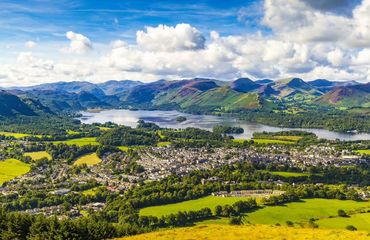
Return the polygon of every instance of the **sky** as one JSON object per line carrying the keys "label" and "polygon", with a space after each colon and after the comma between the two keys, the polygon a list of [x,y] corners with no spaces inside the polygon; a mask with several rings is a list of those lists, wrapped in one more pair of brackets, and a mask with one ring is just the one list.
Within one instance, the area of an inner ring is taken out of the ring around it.
{"label": "sky", "polygon": [[163,79],[171,80],[197,77],[212,78],[229,81],[241,77],[248,77],[252,79],[299,77],[306,80],[325,79],[341,81],[354,80],[361,82],[370,82],[370,0],[230,0],[226,1],[210,0],[167,0],[57,0],[0,0],[0,87],[15,86],[25,86],[58,81],[79,81],[102,82],[113,79],[118,80],[130,79],[148,82]]}

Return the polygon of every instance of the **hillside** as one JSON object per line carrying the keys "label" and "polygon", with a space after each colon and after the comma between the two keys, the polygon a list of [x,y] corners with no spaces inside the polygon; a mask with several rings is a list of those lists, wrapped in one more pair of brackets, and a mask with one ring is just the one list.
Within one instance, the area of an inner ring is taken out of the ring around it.
{"label": "hillside", "polygon": [[119,239],[120,240],[144,240],[148,239],[165,240],[192,240],[196,239],[201,240],[205,239],[224,240],[263,240],[268,239],[303,240],[339,240],[356,239],[361,240],[370,239],[366,232],[352,232],[345,230],[337,230],[317,229],[307,228],[279,227],[264,225],[230,226],[213,224],[215,225],[201,225],[193,227],[183,228],[178,228],[169,230],[150,233],[133,236]]}
{"label": "hillside", "polygon": [[350,108],[355,107],[370,107],[370,83],[362,85],[357,85],[349,86],[337,87],[332,90],[319,98],[317,101],[319,103],[332,105],[338,107]]}
{"label": "hillside", "polygon": [[248,78],[240,78],[233,81],[225,81],[203,78],[194,78],[179,80],[160,80],[148,83],[144,83],[137,81],[125,80],[121,81],[113,80],[96,84],[88,82],[61,82],[45,84],[29,87],[13,88],[14,94],[23,98],[37,99],[41,105],[48,107],[52,112],[67,112],[84,110],[90,108],[127,108],[177,110],[200,113],[211,112],[236,112],[254,110],[261,110],[265,111],[278,110],[290,112],[300,112],[320,108],[365,108],[370,106],[368,86],[353,81],[343,82],[320,79],[308,82],[298,78],[287,78],[274,81],[267,79],[253,81]]}
{"label": "hillside", "polygon": [[[40,104],[39,106],[37,101],[27,100],[27,103],[23,101],[18,97],[5,91],[0,90],[0,116],[10,117],[18,115],[32,116],[37,115],[35,111],[41,109],[45,109],[43,108],[45,107]],[[31,108],[34,107],[34,110]]]}

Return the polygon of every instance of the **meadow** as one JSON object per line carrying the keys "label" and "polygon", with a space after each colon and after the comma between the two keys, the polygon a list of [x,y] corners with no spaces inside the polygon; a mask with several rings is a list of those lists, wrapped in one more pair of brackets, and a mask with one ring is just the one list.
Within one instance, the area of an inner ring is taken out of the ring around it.
{"label": "meadow", "polygon": [[0,132],[0,136],[1,135],[8,137],[13,137],[19,139],[24,137],[31,136],[30,134],[20,133],[4,132]]}
{"label": "meadow", "polygon": [[360,240],[365,239],[370,239],[366,232],[353,232],[345,230],[320,229],[287,227],[279,226],[257,225],[250,225],[236,226],[212,224],[213,225],[202,225],[191,227],[171,229],[122,238],[119,240],[145,240],[149,239],[164,240],[188,240],[201,239],[224,240],[264,240],[268,239],[275,240],[281,239],[290,240],[305,240],[309,239],[322,240],[339,240],[356,239]]}
{"label": "meadow", "polygon": [[72,164],[76,166],[80,165],[85,164],[88,166],[92,166],[96,164],[99,164],[102,160],[98,157],[96,153],[92,153],[83,156],[77,159],[77,160]]}
{"label": "meadow", "polygon": [[351,225],[355,226],[357,229],[370,232],[370,213],[357,213],[359,214],[354,214],[347,217],[346,217],[324,218],[319,220],[316,222],[320,227],[325,228],[340,229],[344,229],[346,226]]}
{"label": "meadow", "polygon": [[310,173],[304,173],[296,172],[292,172],[276,171],[265,171],[263,172],[268,172],[274,175],[276,175],[284,177],[295,177],[310,176]]}
{"label": "meadow", "polygon": [[5,182],[13,179],[17,177],[25,174],[30,171],[30,167],[29,164],[24,163],[16,159],[8,159],[4,161],[0,161],[0,185],[1,185]]}
{"label": "meadow", "polygon": [[79,146],[92,145],[100,145],[98,144],[100,143],[96,142],[96,138],[92,137],[87,137],[83,138],[69,139],[68,140],[60,141],[54,141],[53,144],[60,144],[75,145]]}
{"label": "meadow", "polygon": [[32,160],[38,160],[44,158],[48,158],[46,159],[51,160],[52,158],[50,154],[45,151],[39,151],[37,152],[28,152],[24,153],[24,156],[28,156],[31,157]]}
{"label": "meadow", "polygon": [[217,205],[225,205],[229,204],[230,205],[238,201],[243,200],[247,200],[251,197],[228,197],[210,196],[205,197],[194,200],[191,200],[177,203],[158,206],[147,207],[140,210],[140,215],[147,216],[151,215],[159,217],[164,215],[168,215],[172,213],[176,213],[180,211],[188,211],[192,210],[195,211],[204,208],[208,207],[213,211]]}
{"label": "meadow", "polygon": [[277,139],[253,139],[254,142],[258,144],[281,144],[288,145],[295,144],[295,141],[289,141]]}
{"label": "meadow", "polygon": [[368,150],[356,150],[356,152],[362,154],[366,155],[370,155],[370,149],[366,149]]}
{"label": "meadow", "polygon": [[[296,202],[287,204],[283,206],[268,206],[258,210],[254,212],[248,213],[243,220],[246,224],[248,222],[252,224],[276,224],[278,223],[283,225],[287,221],[291,221],[297,223],[307,222],[309,219],[314,218],[326,219],[332,216],[334,217],[338,215],[337,212],[339,209],[343,209],[344,211],[349,212],[357,211],[361,209],[370,209],[370,202],[359,202],[348,200],[324,199],[305,199],[300,202]],[[366,230],[365,228],[360,230]]]}

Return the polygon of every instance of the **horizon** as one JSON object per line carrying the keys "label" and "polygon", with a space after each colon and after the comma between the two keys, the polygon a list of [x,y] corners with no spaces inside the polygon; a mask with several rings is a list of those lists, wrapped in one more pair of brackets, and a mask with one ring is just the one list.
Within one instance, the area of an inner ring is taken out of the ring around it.
{"label": "horizon", "polygon": [[0,88],[31,86],[47,83],[79,81],[98,83],[105,82],[111,79],[127,79],[144,82],[152,82],[161,79],[190,79],[196,76],[225,81],[229,81],[244,77],[254,80],[263,79],[282,79],[286,76],[292,76],[310,81],[317,79],[328,79],[332,81],[356,81],[360,83],[370,83],[370,0],[331,0],[314,2],[307,0],[293,0],[288,2],[281,0],[251,0],[241,1],[233,0],[226,2],[205,0],[199,1],[192,0],[184,2],[163,0],[156,3],[146,0],[139,3],[135,1],[81,1],[65,0],[54,2],[39,0],[21,0],[17,2],[6,0],[0,3],[0,27],[0,48],[3,54],[0,58]]}

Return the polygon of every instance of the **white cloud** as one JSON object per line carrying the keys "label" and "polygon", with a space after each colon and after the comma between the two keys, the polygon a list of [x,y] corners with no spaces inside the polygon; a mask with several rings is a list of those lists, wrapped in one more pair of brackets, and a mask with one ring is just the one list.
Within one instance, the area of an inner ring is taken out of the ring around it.
{"label": "white cloud", "polygon": [[70,31],[69,30],[66,34],[66,36],[70,41],[69,49],[68,47],[67,50],[68,52],[80,54],[85,53],[93,49],[90,39],[85,36],[81,34]]}
{"label": "white cloud", "polygon": [[138,31],[136,34],[137,43],[140,48],[151,51],[168,51],[187,50],[204,49],[205,40],[204,36],[195,28],[188,24],[181,23],[183,24],[178,24],[174,27],[163,25],[159,25],[156,27],[147,27],[145,31]]}
{"label": "white cloud", "polygon": [[25,44],[26,47],[30,49],[35,48],[37,45],[37,43],[33,41],[27,41]]}
{"label": "white cloud", "polygon": [[[155,27],[149,27],[136,33],[136,43],[129,43],[118,39],[107,44],[95,44],[96,51],[88,55],[56,54],[50,56],[49,52],[61,45],[56,44],[46,50],[44,44],[32,52],[21,52],[16,56],[8,54],[4,64],[0,64],[0,72],[4,77],[0,85],[26,85],[44,82],[82,80],[101,82],[110,79],[130,79],[146,81],[153,81],[161,78],[174,79],[197,77],[207,77],[230,80],[243,76],[254,78],[270,78],[274,79],[295,76],[309,80],[317,78],[325,78],[333,80],[347,80],[370,81],[370,71],[370,0],[364,0],[354,9],[351,15],[336,14],[328,5],[309,5],[307,0],[265,0],[263,24],[271,28],[273,32],[265,35],[259,32],[252,34],[223,36],[215,31],[210,31],[207,41],[200,31],[188,24],[180,24],[173,26],[160,25]],[[67,51],[74,53],[85,53],[92,50],[92,43],[88,38],[78,33],[69,32],[65,35],[71,41]],[[13,57],[14,63],[9,62],[9,56]],[[0,57],[0,63],[4,62]]]}

